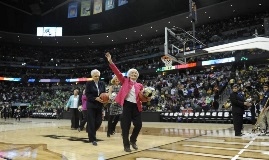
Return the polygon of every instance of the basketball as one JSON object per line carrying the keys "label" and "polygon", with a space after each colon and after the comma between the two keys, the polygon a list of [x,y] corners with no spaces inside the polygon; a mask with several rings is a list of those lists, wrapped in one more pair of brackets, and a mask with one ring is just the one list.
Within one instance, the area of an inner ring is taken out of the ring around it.
{"label": "basketball", "polygon": [[141,102],[147,102],[147,97],[144,96],[143,91],[142,89],[139,93],[139,98]]}
{"label": "basketball", "polygon": [[109,100],[109,94],[107,93],[101,93],[99,97],[103,100],[104,103],[107,103]]}

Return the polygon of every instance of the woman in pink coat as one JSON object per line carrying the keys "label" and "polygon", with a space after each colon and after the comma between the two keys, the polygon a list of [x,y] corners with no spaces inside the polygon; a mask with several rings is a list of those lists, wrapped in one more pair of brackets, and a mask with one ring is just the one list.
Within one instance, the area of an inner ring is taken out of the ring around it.
{"label": "woman in pink coat", "polygon": [[[138,95],[141,90],[143,90],[143,86],[141,83],[137,83],[136,80],[138,79],[139,75],[138,71],[135,69],[130,69],[127,73],[127,78],[124,77],[113,62],[110,53],[106,53],[106,56],[111,68],[114,73],[118,78],[122,85],[122,86],[115,99],[116,102],[122,106],[123,106],[123,110],[121,122],[124,151],[129,152],[131,152],[130,145],[136,150],[138,149],[136,143],[138,135],[142,127],[141,113],[142,109],[142,103],[140,100]],[[129,131],[131,126],[131,122],[133,122],[134,128],[129,140]]]}

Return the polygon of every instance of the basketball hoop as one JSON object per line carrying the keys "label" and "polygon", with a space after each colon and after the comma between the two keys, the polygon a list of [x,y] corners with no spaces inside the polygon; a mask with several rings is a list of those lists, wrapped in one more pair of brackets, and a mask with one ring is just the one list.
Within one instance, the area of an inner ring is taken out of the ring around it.
{"label": "basketball hoop", "polygon": [[172,65],[173,60],[169,57],[167,56],[162,56],[161,59],[163,62],[163,64],[164,62],[166,67],[171,67]]}

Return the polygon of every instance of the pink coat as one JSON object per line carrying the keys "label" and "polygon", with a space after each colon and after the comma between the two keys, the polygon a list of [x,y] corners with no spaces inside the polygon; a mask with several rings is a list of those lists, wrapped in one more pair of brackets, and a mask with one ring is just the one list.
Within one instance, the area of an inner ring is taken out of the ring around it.
{"label": "pink coat", "polygon": [[139,112],[143,111],[142,110],[142,103],[139,98],[139,95],[138,95],[141,90],[143,90],[143,85],[141,83],[133,82],[129,79],[131,78],[125,78],[122,74],[118,69],[114,63],[113,63],[109,65],[111,66],[110,67],[119,80],[121,82],[122,86],[115,99],[116,102],[122,106],[123,106],[124,102],[124,101],[126,97],[130,91],[132,87],[132,85],[134,85],[136,98],[136,101]]}

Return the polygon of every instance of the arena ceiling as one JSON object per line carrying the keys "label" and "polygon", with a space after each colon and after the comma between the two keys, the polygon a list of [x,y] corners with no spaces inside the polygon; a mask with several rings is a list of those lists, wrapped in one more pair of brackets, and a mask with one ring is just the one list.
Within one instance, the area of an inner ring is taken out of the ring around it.
{"label": "arena ceiling", "polygon": [[[188,0],[129,0],[129,4],[121,7],[116,7],[114,10],[105,12],[87,17],[82,17],[67,19],[67,7],[70,0],[0,0],[0,14],[3,23],[0,24],[0,41],[5,42],[12,42],[24,44],[51,46],[92,46],[113,45],[131,42],[164,34],[164,28],[176,26],[183,28],[191,28],[191,24],[188,11]],[[269,4],[269,0],[196,0],[198,11],[198,21],[197,26],[210,22],[234,16],[246,14],[251,14],[256,12],[267,11]],[[36,37],[36,27],[40,26],[52,26],[63,27],[63,37]]]}

